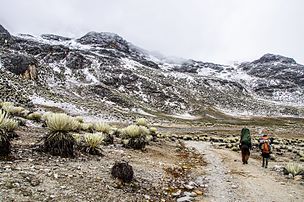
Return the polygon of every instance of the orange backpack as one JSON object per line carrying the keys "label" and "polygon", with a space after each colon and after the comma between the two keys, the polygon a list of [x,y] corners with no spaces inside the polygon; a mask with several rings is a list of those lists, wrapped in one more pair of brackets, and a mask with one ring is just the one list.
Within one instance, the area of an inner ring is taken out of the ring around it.
{"label": "orange backpack", "polygon": [[263,137],[262,149],[261,147],[262,151],[262,153],[267,154],[269,154],[271,149],[270,146],[268,137],[263,138],[265,137]]}

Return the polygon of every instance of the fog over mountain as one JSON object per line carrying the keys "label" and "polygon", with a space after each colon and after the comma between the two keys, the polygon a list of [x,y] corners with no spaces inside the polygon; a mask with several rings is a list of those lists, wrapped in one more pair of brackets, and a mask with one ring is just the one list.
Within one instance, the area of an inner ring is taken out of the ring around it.
{"label": "fog over mountain", "polygon": [[266,1],[260,0],[253,1],[235,0],[228,1],[224,0],[168,0],[164,1],[158,0],[115,0],[111,1],[99,0],[82,1],[78,0],[54,0],[50,1],[32,0],[23,1],[17,0],[1,0],[0,13],[0,23],[13,33],[25,33],[37,35],[49,33],[78,38],[90,31],[117,33],[133,43],[150,51],[156,51],[168,56],[180,57],[231,65],[231,61],[251,61],[266,53],[271,53],[289,56],[304,64],[303,51],[304,42],[301,38],[304,34],[304,18],[302,10],[304,2],[300,0],[270,0]]}

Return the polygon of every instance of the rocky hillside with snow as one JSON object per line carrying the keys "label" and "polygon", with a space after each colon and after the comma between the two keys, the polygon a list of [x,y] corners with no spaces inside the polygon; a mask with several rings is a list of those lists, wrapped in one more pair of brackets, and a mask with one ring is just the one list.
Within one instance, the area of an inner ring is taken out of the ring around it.
{"label": "rocky hillside with snow", "polygon": [[266,54],[256,61],[230,65],[230,66],[183,59],[176,61],[163,57],[156,56],[142,49],[135,46],[116,34],[91,32],[80,38],[76,39],[49,34],[45,34],[38,37],[24,34],[13,36],[6,29],[0,25],[0,88],[1,100],[18,102],[22,104],[32,105],[59,110],[63,110],[72,114],[81,114],[88,117],[97,116],[101,118],[112,120],[126,120],[134,116],[189,119],[223,119],[229,116],[281,116],[304,117],[304,66],[296,63],[293,59],[278,55]]}

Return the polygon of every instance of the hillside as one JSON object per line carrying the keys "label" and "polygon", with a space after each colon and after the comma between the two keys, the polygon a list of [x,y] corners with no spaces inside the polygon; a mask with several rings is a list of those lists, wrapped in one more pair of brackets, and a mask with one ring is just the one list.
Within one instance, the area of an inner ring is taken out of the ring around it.
{"label": "hillside", "polygon": [[255,117],[283,117],[304,118],[304,102],[302,98],[304,93],[304,66],[295,62],[292,58],[270,54],[266,54],[255,61],[229,65],[223,65],[187,59],[182,59],[175,61],[165,57],[156,56],[132,44],[116,34],[103,32],[90,32],[77,39],[49,34],[34,36],[23,34],[12,36],[4,27],[0,26],[0,58],[1,66],[0,71],[1,101],[12,101],[44,108],[52,108],[58,110],[63,110],[72,115],[82,114],[89,120],[96,116],[105,120],[112,121],[130,120],[136,116],[157,117],[161,120],[179,119],[184,120],[208,119],[214,120]]}

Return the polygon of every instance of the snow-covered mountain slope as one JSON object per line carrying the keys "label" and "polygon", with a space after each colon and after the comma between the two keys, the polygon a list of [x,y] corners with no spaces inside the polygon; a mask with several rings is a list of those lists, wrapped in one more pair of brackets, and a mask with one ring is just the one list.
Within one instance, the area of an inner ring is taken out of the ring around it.
{"label": "snow-covered mountain slope", "polygon": [[[135,46],[116,34],[91,32],[78,39],[46,34],[38,37],[27,35],[12,36],[0,25],[0,54],[1,59],[0,82],[2,100],[16,100],[27,104],[30,100],[35,104],[47,105],[60,108],[75,113],[105,116],[114,119],[124,119],[137,114],[150,117],[168,117],[192,119],[206,118],[225,118],[226,114],[236,116],[287,116],[304,117],[304,102],[302,98],[304,89],[304,67],[293,60],[282,56],[267,54],[255,61],[228,66],[192,60],[180,59],[176,61],[144,50]],[[13,89],[23,93],[17,93],[13,96],[7,93]]]}

